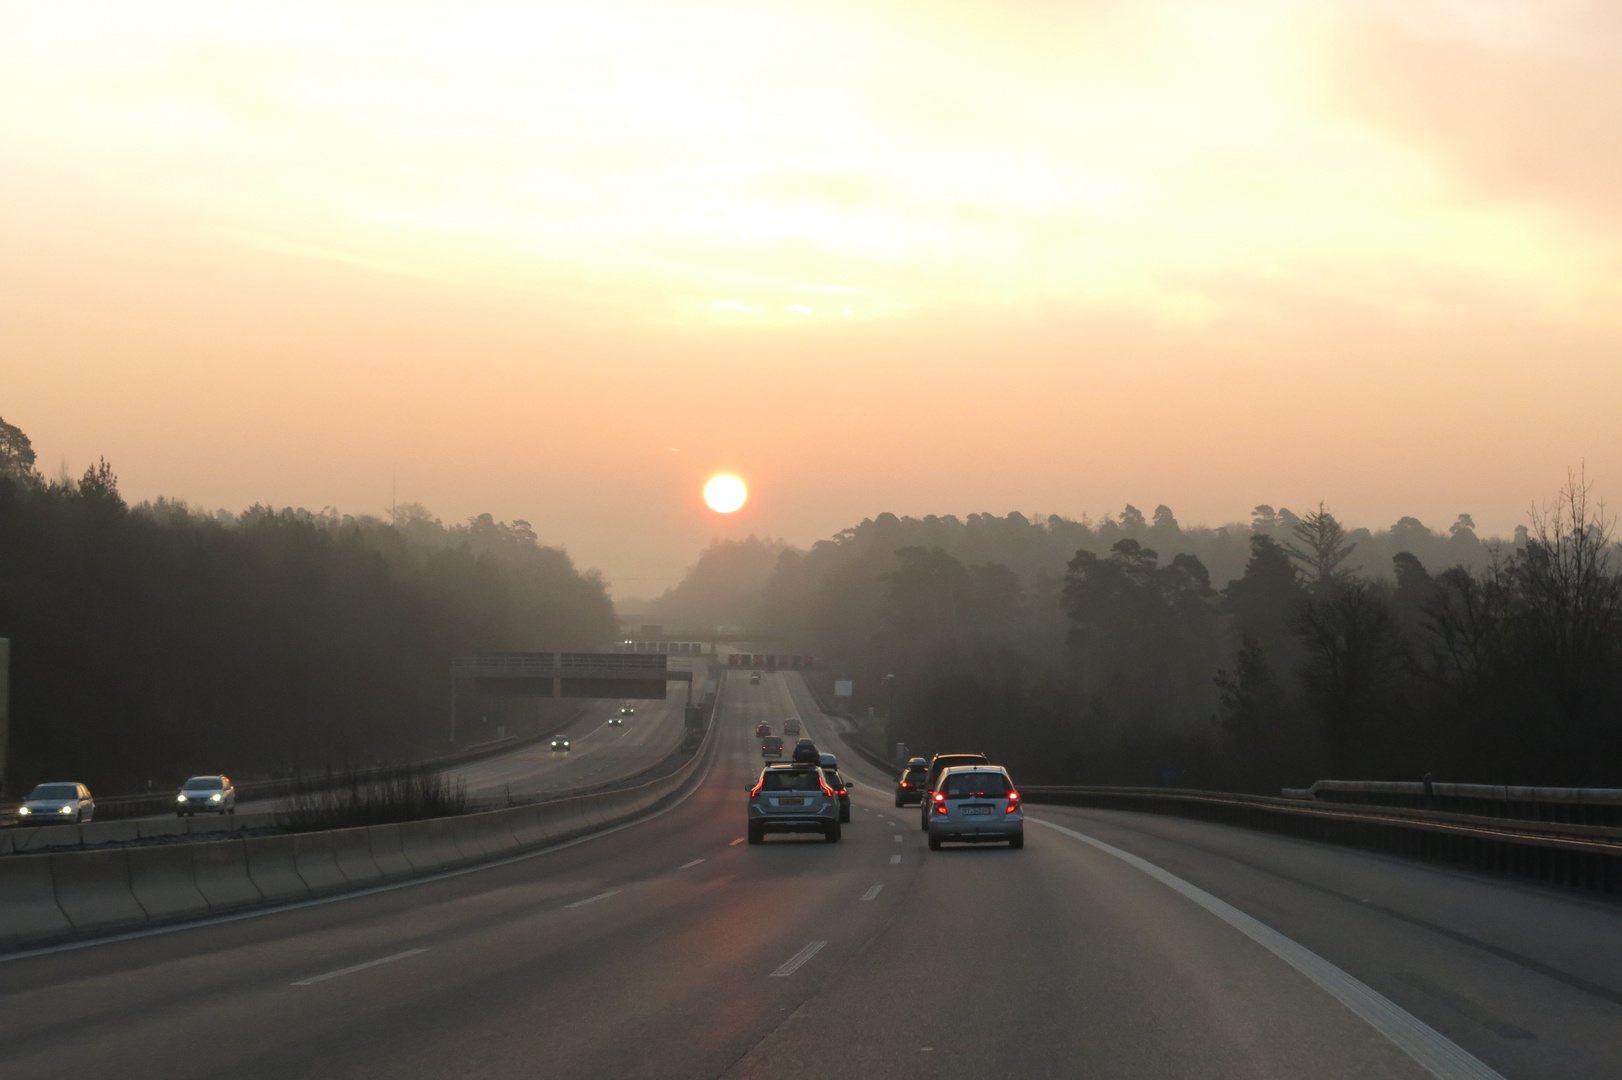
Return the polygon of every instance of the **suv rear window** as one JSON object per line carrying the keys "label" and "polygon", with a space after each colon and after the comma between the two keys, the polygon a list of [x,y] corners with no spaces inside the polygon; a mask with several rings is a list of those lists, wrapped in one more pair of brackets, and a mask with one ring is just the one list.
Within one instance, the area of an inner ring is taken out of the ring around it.
{"label": "suv rear window", "polygon": [[922,768],[909,770],[905,777],[905,781],[916,786],[920,786],[924,784],[927,778],[927,770]]}
{"label": "suv rear window", "polygon": [[1006,778],[1002,773],[963,773],[953,775],[947,778],[946,793],[948,797],[968,797],[973,796],[996,797],[1005,797],[1009,790]]}
{"label": "suv rear window", "polygon": [[818,773],[813,771],[768,770],[763,776],[762,791],[821,791]]}

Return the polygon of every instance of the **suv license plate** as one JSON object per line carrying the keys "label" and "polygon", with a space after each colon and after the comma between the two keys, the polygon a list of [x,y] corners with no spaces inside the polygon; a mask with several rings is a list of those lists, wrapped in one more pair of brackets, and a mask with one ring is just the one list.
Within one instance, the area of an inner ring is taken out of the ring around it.
{"label": "suv license plate", "polygon": [[962,816],[990,816],[992,808],[988,806],[966,806],[961,809]]}
{"label": "suv license plate", "polygon": [[779,805],[788,806],[800,806],[805,804],[806,800],[803,798],[783,798],[778,801]]}

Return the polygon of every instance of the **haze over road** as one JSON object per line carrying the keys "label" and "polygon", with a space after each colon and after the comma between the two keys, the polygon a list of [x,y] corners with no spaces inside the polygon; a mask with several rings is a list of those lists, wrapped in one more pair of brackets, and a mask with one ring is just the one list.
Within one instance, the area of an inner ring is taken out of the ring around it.
{"label": "haze over road", "polygon": [[[794,675],[769,674],[758,687],[729,678],[713,764],[701,786],[666,813],[605,835],[482,870],[255,917],[0,963],[0,1074],[37,1080],[114,1073],[122,1077],[928,1077],[985,1079],[994,1076],[1420,1078],[1427,1074],[1382,1034],[1265,948],[1150,874],[1072,833],[1130,853],[1221,899],[1355,977],[1510,1080],[1614,1076],[1622,1039],[1622,911],[1597,901],[1368,854],[1189,821],[1054,807],[1031,807],[1027,833],[1027,849],[925,848],[915,808],[894,809],[890,782],[844,751]],[[776,836],[757,848],[744,843],[744,791],[760,767],[752,726],[796,714],[857,782],[843,842]]]}

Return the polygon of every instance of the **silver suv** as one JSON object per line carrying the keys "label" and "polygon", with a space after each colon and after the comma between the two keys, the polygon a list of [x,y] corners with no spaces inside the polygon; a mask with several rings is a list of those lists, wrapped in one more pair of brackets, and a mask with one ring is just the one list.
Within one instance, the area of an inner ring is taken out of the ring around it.
{"label": "silver suv", "polygon": [[945,840],[974,843],[1006,841],[1012,848],[1024,848],[1023,816],[1019,796],[1006,770],[998,766],[977,765],[945,769],[942,773],[934,790],[925,802],[929,848],[938,851]]}
{"label": "silver suv", "polygon": [[749,844],[761,844],[767,832],[821,832],[828,843],[841,840],[840,810],[837,796],[828,783],[819,764],[813,762],[766,766],[755,785],[750,788],[747,812],[747,836]]}

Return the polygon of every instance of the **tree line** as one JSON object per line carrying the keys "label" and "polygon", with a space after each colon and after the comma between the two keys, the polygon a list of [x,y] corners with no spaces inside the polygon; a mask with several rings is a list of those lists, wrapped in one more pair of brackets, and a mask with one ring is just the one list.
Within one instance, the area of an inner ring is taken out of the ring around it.
{"label": "tree line", "polygon": [[418,505],[396,508],[391,519],[259,506],[240,513],[202,513],[170,499],[130,507],[119,493],[116,473],[102,460],[77,479],[42,479],[26,436],[0,420],[0,636],[12,639],[9,794],[46,779],[80,780],[104,794],[170,786],[192,773],[221,772],[246,778],[308,768],[413,760],[446,752],[450,657],[485,650],[601,649],[615,638],[618,623],[603,583],[594,572],[579,572],[564,551],[541,545],[527,521],[500,522],[485,514],[448,527]]}
{"label": "tree line", "polygon": [[1323,505],[1303,515],[1259,505],[1248,525],[1184,530],[1165,506],[1149,518],[1131,507],[1101,522],[972,514],[968,519],[878,516],[804,551],[760,539],[715,545],[653,610],[668,622],[680,622],[685,610],[786,635],[795,648],[830,659],[822,678],[853,678],[857,714],[874,713],[875,744],[902,741],[916,751],[983,748],[1031,782],[1177,785],[1274,793],[1321,778],[1414,779],[1622,787],[1622,566],[1609,519],[1589,502],[1586,482],[1575,478],[1508,541],[1482,541],[1467,514],[1439,532],[1405,517],[1386,530],[1348,529]]}

